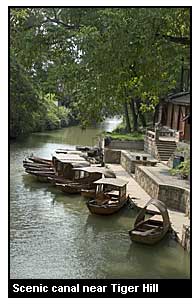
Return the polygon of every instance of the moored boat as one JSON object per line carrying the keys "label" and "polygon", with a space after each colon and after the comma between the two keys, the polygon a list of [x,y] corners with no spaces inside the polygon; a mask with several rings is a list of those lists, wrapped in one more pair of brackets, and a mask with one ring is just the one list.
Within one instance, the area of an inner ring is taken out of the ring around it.
{"label": "moored boat", "polygon": [[[115,177],[115,175],[112,171],[107,168],[101,167],[93,167],[89,166],[91,167],[81,167],[73,168],[72,171],[74,172],[73,177],[71,183],[62,182],[56,181],[56,183],[57,187],[61,189],[62,191],[66,193],[74,194],[80,193],[87,190],[88,194],[92,192],[92,196],[95,196],[95,186],[94,182],[104,176],[109,177]],[[63,185],[57,185],[59,184],[65,184]]]}
{"label": "moored boat", "polygon": [[124,205],[128,203],[129,199],[129,198],[126,194],[126,188],[127,182],[123,180],[116,178],[102,178],[94,182],[95,186],[96,184],[96,190],[95,199],[90,200],[86,203],[89,210],[92,214],[104,215],[108,215],[113,214],[119,211]]}
{"label": "moored boat", "polygon": [[[129,235],[132,241],[151,245],[155,244],[164,238],[164,237],[170,228],[170,222],[168,212],[166,207],[164,203],[160,201],[155,199],[151,199],[139,213],[135,221],[134,227],[133,229],[129,231]],[[153,209],[149,210],[147,208],[151,206],[152,208],[153,206],[159,211],[154,211]],[[153,216],[146,219],[146,213],[147,213]]]}
{"label": "moored boat", "polygon": [[36,163],[50,165],[52,165],[52,160],[40,158],[41,157],[31,156],[27,158],[29,159],[28,160],[32,161]]}
{"label": "moored boat", "polygon": [[81,191],[81,195],[84,197],[92,199],[94,199],[96,194],[96,190],[94,189],[82,189]]}
{"label": "moored boat", "polygon": [[30,161],[24,160],[23,163],[23,167],[25,168],[27,167],[38,168],[36,169],[41,168],[39,169],[44,168],[53,168],[53,166],[49,164],[41,164]]}
{"label": "moored boat", "polygon": [[44,165],[41,167],[35,165],[33,166],[26,165],[24,166],[26,170],[37,171],[43,171],[50,172],[54,172],[54,168],[50,166],[44,166]]}
{"label": "moored boat", "polygon": [[23,165],[25,169],[26,172],[32,175],[37,177],[37,179],[42,181],[43,180],[46,182],[50,182],[54,184],[58,181],[60,183],[66,183],[74,179],[74,173],[73,168],[76,167],[85,166],[89,166],[90,164],[77,154],[71,154],[70,151],[66,154],[62,153],[59,154],[55,153],[52,158],[52,160],[50,160],[34,156],[29,157],[23,161]]}
{"label": "moored boat", "polygon": [[90,188],[91,185],[89,184],[76,183],[72,182],[74,183],[60,184],[57,183],[56,185],[59,189],[65,193],[70,194],[77,194],[81,193],[82,189],[85,189]]}

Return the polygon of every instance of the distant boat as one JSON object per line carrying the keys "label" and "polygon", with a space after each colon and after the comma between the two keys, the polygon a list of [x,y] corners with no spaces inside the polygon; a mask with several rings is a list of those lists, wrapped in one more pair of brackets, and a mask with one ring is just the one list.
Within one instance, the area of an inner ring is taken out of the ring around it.
{"label": "distant boat", "polygon": [[[134,227],[133,229],[129,231],[129,235],[132,241],[147,244],[152,245],[160,241],[165,236],[168,231],[170,227],[170,222],[168,212],[166,207],[164,203],[160,201],[155,199],[151,199],[141,210],[138,215],[135,222]],[[160,212],[151,210],[146,209],[150,206],[155,206],[159,211]],[[146,213],[150,214],[153,216],[149,218],[146,218]]]}
{"label": "distant boat", "polygon": [[84,166],[88,166],[91,164],[82,157],[80,157],[80,153],[76,151],[71,152],[73,151],[65,151],[68,153],[53,153],[52,160],[46,159],[32,155],[23,161],[23,166],[26,172],[36,177],[39,181],[50,182],[54,184],[57,182],[62,183],[67,183],[74,178],[74,173],[73,168],[78,167]]}
{"label": "distant boat", "polygon": [[92,214],[103,215],[108,215],[113,214],[119,211],[124,205],[128,203],[129,199],[129,198],[126,194],[126,188],[127,182],[123,180],[116,178],[102,178],[93,183],[96,184],[96,190],[95,199],[90,200],[86,204],[89,210]]}

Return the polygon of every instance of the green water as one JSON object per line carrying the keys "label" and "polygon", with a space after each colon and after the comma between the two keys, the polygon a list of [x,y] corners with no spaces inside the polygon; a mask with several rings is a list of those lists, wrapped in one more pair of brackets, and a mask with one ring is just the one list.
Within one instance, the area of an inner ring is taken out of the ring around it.
{"label": "green water", "polygon": [[67,196],[50,185],[37,182],[34,178],[24,172],[22,165],[23,158],[33,153],[48,159],[56,148],[67,148],[74,149],[76,145],[95,145],[99,133],[104,129],[111,130],[117,124],[116,120],[106,122],[101,128],[93,128],[82,131],[79,127],[73,127],[51,132],[33,134],[25,140],[11,143],[10,196],[10,269],[11,278],[38,278],[36,279],[47,278],[53,279],[74,278],[189,278],[189,255],[172,239],[168,237],[154,247],[144,246],[130,242],[128,231],[133,225],[137,212],[126,207],[116,214],[108,217],[92,216],[85,205],[85,199],[80,196]]}

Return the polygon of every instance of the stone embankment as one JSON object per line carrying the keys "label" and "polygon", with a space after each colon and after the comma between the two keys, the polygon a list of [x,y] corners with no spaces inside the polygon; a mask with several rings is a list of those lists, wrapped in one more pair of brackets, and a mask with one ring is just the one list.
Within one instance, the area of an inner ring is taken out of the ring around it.
{"label": "stone embankment", "polygon": [[[126,151],[118,150],[105,149],[105,161],[111,168],[115,172],[117,177],[128,181],[127,192],[136,207],[142,208],[151,198],[155,198],[161,200],[167,205],[172,227],[177,239],[184,248],[188,251],[190,251],[190,190],[188,181],[180,180],[174,177],[170,176],[168,172],[169,168],[160,163],[155,166],[139,164],[135,164],[131,170],[132,160],[132,154],[126,155]],[[132,172],[134,168],[135,165],[135,173]],[[125,159],[121,158],[125,155]],[[150,157],[147,158],[152,161]]]}

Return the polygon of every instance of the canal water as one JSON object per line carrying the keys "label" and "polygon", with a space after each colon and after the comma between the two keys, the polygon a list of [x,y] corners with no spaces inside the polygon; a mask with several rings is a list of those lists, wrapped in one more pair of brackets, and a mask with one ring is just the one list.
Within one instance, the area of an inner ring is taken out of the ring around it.
{"label": "canal water", "polygon": [[64,194],[51,185],[38,182],[30,175],[25,174],[22,164],[23,158],[33,153],[46,158],[50,158],[53,151],[57,148],[64,148],[75,149],[75,145],[95,145],[97,141],[97,135],[103,130],[112,131],[119,121],[114,119],[105,122],[100,128],[92,128],[84,130],[78,127],[70,127],[56,131],[33,134],[24,140],[11,143],[10,164],[10,277],[18,279],[26,278],[39,279],[43,278],[54,279],[106,278],[189,278],[189,256],[178,243],[168,237],[154,247],[149,247],[131,242],[128,235],[128,229],[132,228],[137,213],[135,209],[124,208],[116,214],[110,217],[94,216],[89,213],[82,196],[69,196]]}

